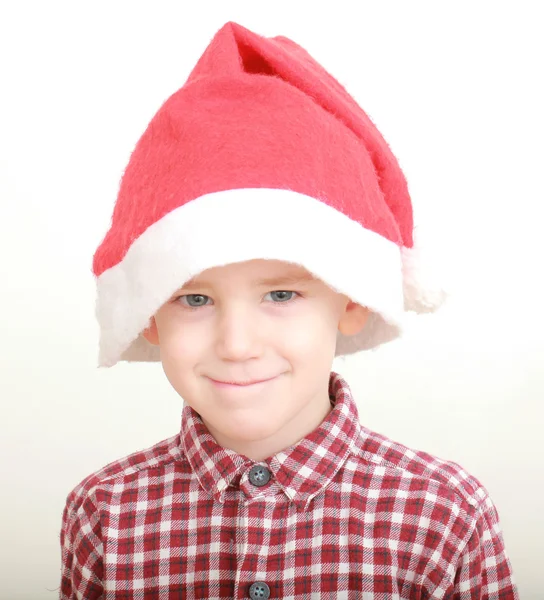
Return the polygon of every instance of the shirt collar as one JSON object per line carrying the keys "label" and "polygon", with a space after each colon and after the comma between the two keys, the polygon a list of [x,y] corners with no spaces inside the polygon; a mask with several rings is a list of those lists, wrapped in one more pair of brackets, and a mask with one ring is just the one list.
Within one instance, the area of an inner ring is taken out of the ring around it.
{"label": "shirt collar", "polygon": [[[306,505],[319,491],[325,488],[345,462],[360,433],[358,411],[347,382],[337,373],[331,371],[329,379],[329,393],[332,409],[323,422],[316,429],[294,445],[258,463],[267,465],[273,475],[273,480],[293,502]],[[224,492],[230,485],[237,486],[241,477],[255,462],[247,457],[220,446],[209,432],[198,413],[188,405],[183,407],[180,441],[182,450],[203,489],[210,491],[218,501],[223,502]]]}

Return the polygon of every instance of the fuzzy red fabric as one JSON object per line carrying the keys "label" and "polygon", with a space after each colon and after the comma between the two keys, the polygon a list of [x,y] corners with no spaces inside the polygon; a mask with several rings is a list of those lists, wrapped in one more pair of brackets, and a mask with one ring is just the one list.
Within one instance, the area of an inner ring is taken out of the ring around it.
{"label": "fuzzy red fabric", "polygon": [[260,187],[291,189],[325,202],[376,233],[401,246],[412,248],[412,208],[405,178],[387,143],[366,114],[340,84],[300,46],[284,36],[268,38],[257,34],[234,22],[228,22],[218,31],[190,74],[184,86],[167,99],[153,118],[135,147],[122,179],[111,226],[93,259],[93,270],[96,276],[120,262],[134,241],[151,225],[173,210],[207,193],[229,189]]}

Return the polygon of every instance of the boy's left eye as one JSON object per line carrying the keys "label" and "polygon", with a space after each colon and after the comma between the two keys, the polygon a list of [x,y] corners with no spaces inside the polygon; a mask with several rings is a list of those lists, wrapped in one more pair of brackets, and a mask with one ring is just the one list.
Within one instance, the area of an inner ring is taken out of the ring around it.
{"label": "boy's left eye", "polygon": [[[297,292],[291,291],[273,291],[268,293],[273,294],[281,295],[280,296],[280,303],[291,299],[293,294],[297,294]],[[291,295],[290,297],[286,298],[285,297],[284,295]]]}

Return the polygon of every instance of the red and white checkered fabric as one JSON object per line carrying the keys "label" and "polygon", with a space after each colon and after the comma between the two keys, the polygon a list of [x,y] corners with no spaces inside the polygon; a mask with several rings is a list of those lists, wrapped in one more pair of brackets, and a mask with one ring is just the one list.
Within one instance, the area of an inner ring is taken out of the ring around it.
{"label": "red and white checkered fabric", "polygon": [[185,405],[180,433],[149,448],[114,462],[83,480],[68,496],[61,530],[62,564],[61,599],[220,599],[249,598],[249,587],[255,582],[266,582],[272,599],[378,599],[519,600],[505,548],[496,509],[483,486],[458,465],[403,446],[359,425],[357,409],[346,381],[332,371],[329,391],[333,408],[324,422],[301,442],[263,462],[273,476],[263,488],[252,485],[247,474],[255,462],[217,445],[194,410]]}

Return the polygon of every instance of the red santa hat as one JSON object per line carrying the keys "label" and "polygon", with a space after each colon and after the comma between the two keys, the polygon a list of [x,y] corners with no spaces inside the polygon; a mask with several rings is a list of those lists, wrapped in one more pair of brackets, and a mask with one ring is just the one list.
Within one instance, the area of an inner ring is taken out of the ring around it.
{"label": "red santa hat", "polygon": [[119,361],[160,361],[159,349],[142,336],[153,315],[186,280],[209,268],[257,258],[274,259],[300,264],[334,289],[373,311],[361,333],[347,337],[338,332],[336,356],[376,347],[401,335],[404,311],[428,312],[437,309],[445,295],[438,286],[429,285],[421,278],[420,259],[414,248],[412,206],[405,178],[393,153],[373,123],[346,90],[301,47],[285,36],[264,37],[230,21],[217,32],[182,87],[164,102],[138,141],[122,178],[110,228],[94,255],[93,270],[97,283],[96,315],[100,326],[99,366],[111,367]]}

